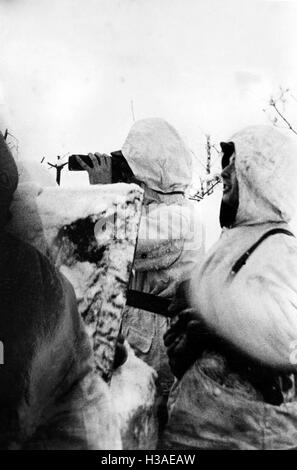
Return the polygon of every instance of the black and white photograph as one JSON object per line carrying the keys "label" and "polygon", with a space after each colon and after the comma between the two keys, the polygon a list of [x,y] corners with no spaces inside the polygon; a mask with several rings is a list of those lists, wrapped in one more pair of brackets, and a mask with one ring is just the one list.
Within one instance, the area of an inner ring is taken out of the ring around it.
{"label": "black and white photograph", "polygon": [[[0,0],[0,450],[41,451],[41,460],[60,451],[98,451],[81,455],[92,455],[98,465],[185,465],[203,467],[212,451],[297,450],[297,0]],[[34,455],[21,452],[8,455]]]}

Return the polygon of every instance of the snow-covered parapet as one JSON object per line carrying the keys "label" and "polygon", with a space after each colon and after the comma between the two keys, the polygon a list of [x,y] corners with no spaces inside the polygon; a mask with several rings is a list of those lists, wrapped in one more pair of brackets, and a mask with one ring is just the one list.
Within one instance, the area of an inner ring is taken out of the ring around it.
{"label": "snow-covered parapet", "polygon": [[[11,209],[13,216],[9,229],[14,234],[49,256],[73,285],[77,296],[79,310],[84,319],[89,333],[93,341],[97,369],[102,377],[109,379],[114,355],[115,344],[119,329],[136,244],[143,192],[138,186],[121,184],[100,186],[92,186],[75,190],[52,187],[42,188],[39,183],[26,179],[20,184]],[[130,348],[127,362],[115,372],[110,385],[110,389],[125,449],[155,449],[157,435],[157,425],[155,413],[155,403],[156,391],[154,370],[138,359]]]}
{"label": "snow-covered parapet", "polygon": [[42,189],[38,184],[25,183],[20,185],[12,206],[13,219],[9,228],[13,233],[45,253],[52,257],[53,261],[74,286],[78,302],[79,311],[84,319],[93,344],[97,369],[103,378],[109,379],[111,374],[116,341],[120,327],[122,312],[125,305],[125,295],[131,271],[138,231],[143,193],[139,186],[122,184],[86,187],[79,189],[64,189],[56,187]]}

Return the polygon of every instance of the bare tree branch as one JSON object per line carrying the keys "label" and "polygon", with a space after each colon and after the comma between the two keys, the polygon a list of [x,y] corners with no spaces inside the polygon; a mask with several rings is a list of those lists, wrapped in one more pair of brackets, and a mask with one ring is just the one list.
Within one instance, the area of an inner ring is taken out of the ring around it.
{"label": "bare tree branch", "polygon": [[[284,121],[287,126],[293,133],[297,135],[297,131],[293,128],[291,124],[286,118],[280,111],[277,106],[276,102],[272,97],[269,103],[270,106],[273,107],[278,116]],[[276,120],[275,125],[277,122]]]}

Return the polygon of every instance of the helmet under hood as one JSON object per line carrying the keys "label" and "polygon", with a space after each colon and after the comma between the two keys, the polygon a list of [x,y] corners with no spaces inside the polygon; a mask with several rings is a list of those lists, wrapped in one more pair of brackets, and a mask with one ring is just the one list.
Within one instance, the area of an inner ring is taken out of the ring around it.
{"label": "helmet under hood", "polygon": [[244,129],[234,135],[230,140],[234,142],[236,155],[235,160],[235,166],[239,189],[239,205],[236,216],[235,225],[272,222],[289,222],[293,217],[297,208],[297,144],[291,135],[281,132],[270,126],[252,126]]}
{"label": "helmet under hood", "polygon": [[191,182],[192,176],[192,156],[190,151],[177,132],[171,125],[164,120],[159,118],[149,118],[138,121],[134,124],[129,132],[122,149],[123,154],[130,166],[136,178],[145,183],[149,188],[163,193],[184,192]]}

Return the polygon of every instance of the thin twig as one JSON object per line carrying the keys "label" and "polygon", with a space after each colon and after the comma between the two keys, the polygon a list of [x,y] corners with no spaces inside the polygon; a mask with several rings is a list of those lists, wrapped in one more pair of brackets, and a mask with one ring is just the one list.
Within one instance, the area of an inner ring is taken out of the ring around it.
{"label": "thin twig", "polygon": [[297,131],[294,129],[290,123],[283,115],[279,110],[276,105],[275,101],[272,98],[270,101],[270,106],[272,106],[275,110],[276,112],[280,117],[286,124],[291,131],[295,134],[297,135]]}

